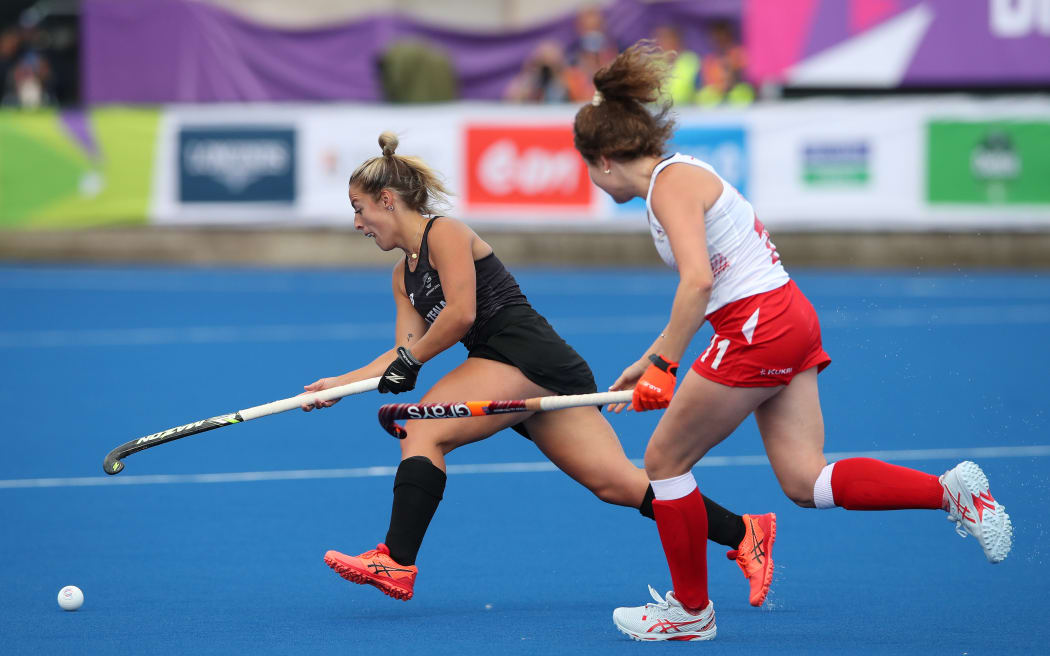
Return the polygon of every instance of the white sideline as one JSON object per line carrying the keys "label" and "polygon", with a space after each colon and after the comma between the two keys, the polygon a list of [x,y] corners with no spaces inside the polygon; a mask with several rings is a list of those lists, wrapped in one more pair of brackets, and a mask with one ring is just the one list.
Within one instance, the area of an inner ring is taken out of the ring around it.
{"label": "white sideline", "polygon": [[[53,488],[126,485],[165,484],[235,483],[263,481],[391,477],[396,473],[397,466],[375,466],[358,468],[294,470],[200,474],[127,475],[56,478],[16,479],[0,480],[0,489]],[[826,452],[829,462],[852,457],[869,457],[893,461],[982,459],[1050,456],[1050,445],[1033,446],[861,451],[855,452]],[[549,461],[533,462],[485,463],[447,466],[448,475],[552,472],[558,469]],[[744,456],[710,456],[699,462],[698,467],[729,467],[763,465],[768,462],[765,455],[748,455]],[[641,460],[635,459],[633,463],[641,467]]]}

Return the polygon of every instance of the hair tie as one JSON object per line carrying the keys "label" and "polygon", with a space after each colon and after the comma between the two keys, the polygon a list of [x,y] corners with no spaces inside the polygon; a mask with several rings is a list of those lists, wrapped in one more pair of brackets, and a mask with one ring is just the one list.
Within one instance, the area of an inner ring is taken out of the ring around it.
{"label": "hair tie", "polygon": [[596,107],[600,105],[604,99],[602,92],[596,90],[592,99],[591,104]]}

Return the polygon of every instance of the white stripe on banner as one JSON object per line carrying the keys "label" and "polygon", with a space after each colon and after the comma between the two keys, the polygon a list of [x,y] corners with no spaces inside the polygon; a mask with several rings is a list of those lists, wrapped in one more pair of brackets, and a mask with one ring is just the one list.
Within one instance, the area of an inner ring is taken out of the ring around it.
{"label": "white stripe on banner", "polygon": [[[397,466],[374,466],[359,468],[294,470],[200,474],[143,475],[54,478],[19,479],[0,480],[0,489],[11,489],[162,484],[240,483],[246,482],[391,477],[396,473]],[[868,451],[852,452],[829,452],[825,454],[830,462],[853,457],[867,457],[893,461],[981,459],[1033,457],[1050,456],[1050,445],[1031,446]],[[555,472],[558,468],[549,461],[532,462],[489,463],[447,466],[448,475]],[[768,461],[765,455],[742,456],[708,456],[696,466],[703,467],[728,467],[766,465]],[[642,466],[641,459],[634,459],[633,464]]]}

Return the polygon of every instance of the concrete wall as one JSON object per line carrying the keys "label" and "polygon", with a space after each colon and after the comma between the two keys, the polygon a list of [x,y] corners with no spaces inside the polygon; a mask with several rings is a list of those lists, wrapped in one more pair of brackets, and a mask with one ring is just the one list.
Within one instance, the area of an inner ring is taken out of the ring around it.
{"label": "concrete wall", "polygon": [[[389,266],[395,262],[401,251],[382,253],[371,240],[347,230],[323,229],[309,231],[163,228],[119,228],[115,229],[72,231],[0,231],[0,259],[31,261],[134,262],[316,267]],[[806,233],[776,232],[773,238],[788,267],[876,268],[1050,268],[1050,232],[958,233]],[[480,232],[506,264],[514,266],[617,267],[662,266],[647,233],[522,232]]]}

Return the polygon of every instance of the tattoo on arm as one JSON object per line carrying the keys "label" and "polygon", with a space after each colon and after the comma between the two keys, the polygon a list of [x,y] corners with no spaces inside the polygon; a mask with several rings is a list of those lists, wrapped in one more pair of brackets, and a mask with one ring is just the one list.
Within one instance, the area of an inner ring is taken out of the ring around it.
{"label": "tattoo on arm", "polygon": [[409,332],[407,335],[406,342],[409,343],[411,342],[414,336],[413,333]]}

